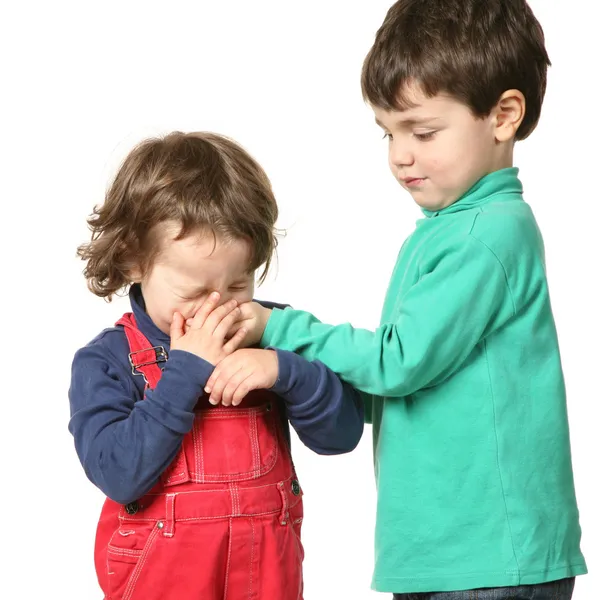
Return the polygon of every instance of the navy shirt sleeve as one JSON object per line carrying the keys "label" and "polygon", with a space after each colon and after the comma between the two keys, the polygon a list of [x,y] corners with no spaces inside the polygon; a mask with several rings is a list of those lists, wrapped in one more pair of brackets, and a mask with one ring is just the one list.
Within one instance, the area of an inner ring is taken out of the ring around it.
{"label": "navy shirt sleeve", "polygon": [[318,454],[328,455],[345,453],[354,449],[360,440],[364,426],[364,406],[361,394],[349,385],[341,381],[335,373],[318,360],[310,362],[298,355],[287,351],[276,349],[279,365],[279,377],[272,390],[285,400],[289,420],[303,443]]}
{"label": "navy shirt sleeve", "polygon": [[144,401],[136,402],[137,393],[125,368],[103,345],[90,345],[77,352],[73,361],[71,385],[69,392],[71,415],[69,429],[74,437],[76,450],[88,478],[110,498],[119,503],[128,503],[142,496],[150,490],[176,455],[184,435],[192,429],[195,405],[214,366],[194,355],[183,351],[173,350],[155,390],[147,390]]}

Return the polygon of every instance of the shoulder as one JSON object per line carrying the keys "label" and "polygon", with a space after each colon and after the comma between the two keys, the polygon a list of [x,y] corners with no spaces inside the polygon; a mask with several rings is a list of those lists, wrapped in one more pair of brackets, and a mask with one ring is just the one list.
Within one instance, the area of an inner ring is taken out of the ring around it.
{"label": "shoulder", "polygon": [[122,328],[118,326],[104,329],[83,347],[77,350],[74,356],[72,366],[73,371],[86,370],[91,367],[104,370],[107,372],[115,370],[120,371],[127,370],[128,360],[128,344]]}
{"label": "shoulder", "polygon": [[529,205],[522,201],[508,203],[490,204],[479,211],[473,220],[470,234],[493,250],[497,250],[501,254],[509,253],[517,248],[519,252],[536,251],[540,249],[542,242],[541,235],[534,216]]}
{"label": "shoulder", "polygon": [[476,210],[471,210],[441,218],[431,232],[425,246],[425,255],[431,258],[439,258],[462,249],[467,252],[493,256],[504,265],[510,265],[522,261],[524,257],[529,257],[534,261],[543,260],[544,249],[541,235],[534,216],[529,205],[522,201],[491,203]]}
{"label": "shoulder", "polygon": [[492,252],[508,273],[520,273],[521,277],[532,278],[543,279],[545,270],[544,243],[536,221],[530,207],[524,201],[488,205],[477,216],[473,223],[470,235]]}

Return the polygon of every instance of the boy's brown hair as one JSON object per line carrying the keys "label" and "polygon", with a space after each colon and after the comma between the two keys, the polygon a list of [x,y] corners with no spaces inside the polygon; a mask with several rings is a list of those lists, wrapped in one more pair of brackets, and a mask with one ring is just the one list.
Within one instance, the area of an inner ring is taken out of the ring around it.
{"label": "boy's brown hair", "polygon": [[522,92],[526,101],[526,114],[516,134],[517,141],[526,138],[535,128],[539,119],[546,86],[547,67],[551,64],[546,50],[542,28],[525,0],[399,0],[389,10],[363,65],[361,82],[364,99],[372,105],[388,110],[402,110],[411,106],[403,95],[407,83],[417,83],[429,98],[439,93],[446,93],[468,106],[476,117],[484,117],[490,114],[503,92],[513,88]]}
{"label": "boy's brown hair", "polygon": [[147,139],[134,148],[125,159],[106,195],[105,202],[94,210],[87,222],[93,234],[91,241],[78,247],[78,256],[87,263],[84,272],[90,291],[111,301],[112,295],[130,284],[132,270],[140,268],[145,276],[160,250],[157,225],[173,220],[182,227],[176,239],[181,239],[198,228],[227,239],[241,239],[249,241],[251,246],[250,272],[265,264],[260,280],[264,280],[276,245],[275,224],[279,212],[268,177],[258,163],[234,141],[218,134],[203,132],[189,133],[173,132],[164,137]]}

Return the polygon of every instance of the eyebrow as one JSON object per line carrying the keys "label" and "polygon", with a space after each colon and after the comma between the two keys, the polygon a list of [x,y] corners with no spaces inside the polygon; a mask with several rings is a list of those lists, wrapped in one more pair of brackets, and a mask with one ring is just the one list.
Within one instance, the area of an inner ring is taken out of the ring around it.
{"label": "eyebrow", "polygon": [[[395,126],[409,126],[422,125],[440,120],[440,117],[426,117],[422,118],[418,118],[400,119],[396,121]],[[385,129],[386,128],[376,117],[375,121],[378,126]]]}

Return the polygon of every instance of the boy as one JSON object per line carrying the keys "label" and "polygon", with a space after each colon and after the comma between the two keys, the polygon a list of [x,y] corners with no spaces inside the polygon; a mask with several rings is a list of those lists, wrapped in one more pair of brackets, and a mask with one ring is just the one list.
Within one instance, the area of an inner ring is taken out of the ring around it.
{"label": "boy", "polygon": [[[373,424],[375,470],[378,488],[374,590],[395,593],[396,599],[571,599],[575,576],[586,573],[572,472],[564,382],[545,272],[543,241],[513,165],[514,142],[526,138],[538,124],[546,83],[548,60],[541,27],[524,0],[400,0],[390,9],[362,68],[362,90],[389,142],[389,164],[393,175],[421,208],[425,216],[402,247],[387,292],[379,328],[374,333],[347,325],[328,326],[303,311],[268,309],[253,303],[244,305],[241,326],[251,331],[246,342],[287,349],[324,363],[367,396],[366,419]],[[238,383],[227,358],[219,364],[206,385],[213,402],[229,403]]]}

